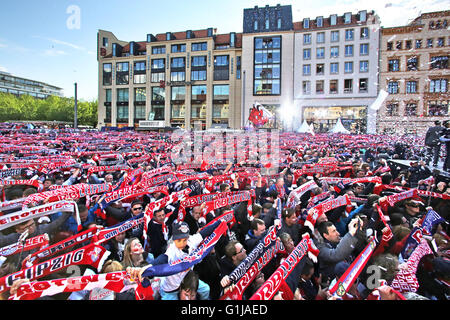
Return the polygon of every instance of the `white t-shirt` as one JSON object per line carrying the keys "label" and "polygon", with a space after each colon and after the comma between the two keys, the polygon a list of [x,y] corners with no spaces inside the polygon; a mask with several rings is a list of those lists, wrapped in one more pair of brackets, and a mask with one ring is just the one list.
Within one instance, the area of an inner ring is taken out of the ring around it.
{"label": "white t-shirt", "polygon": [[[189,255],[192,251],[196,249],[203,239],[201,235],[198,233],[194,235],[191,235],[188,239],[189,253],[186,253],[176,247],[174,243],[172,242],[167,249],[165,253],[168,257],[168,263],[170,263],[183,258]],[[160,284],[161,289],[167,292],[173,291],[179,288],[180,285],[185,276],[190,269],[183,271],[173,275],[161,278],[161,286]]]}

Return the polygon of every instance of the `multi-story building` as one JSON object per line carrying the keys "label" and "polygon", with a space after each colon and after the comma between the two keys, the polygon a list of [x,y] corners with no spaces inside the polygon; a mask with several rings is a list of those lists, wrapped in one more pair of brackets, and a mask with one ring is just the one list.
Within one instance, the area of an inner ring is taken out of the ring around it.
{"label": "multi-story building", "polygon": [[370,107],[378,96],[379,42],[380,24],[378,16],[373,12],[368,12],[364,10],[354,14],[347,12],[342,15],[333,14],[328,17],[319,16],[314,19],[306,18],[299,22],[294,23],[295,41],[293,74],[294,78],[294,106],[297,116],[297,128],[304,120],[313,125],[316,132],[327,132],[340,118],[345,127],[353,132],[375,133],[376,111]]}
{"label": "multi-story building", "polygon": [[0,92],[9,93],[18,96],[26,94],[32,96],[36,98],[45,99],[50,96],[56,96],[63,97],[63,89],[43,82],[28,79],[21,77],[15,76],[9,73],[4,72],[0,72]]}
{"label": "multi-story building", "polygon": [[234,32],[227,34],[217,34],[216,29],[209,28],[201,30],[190,30],[174,33],[170,32],[154,35],[149,33],[145,42],[128,42],[117,39],[113,33],[102,30],[98,31],[99,91],[99,107],[98,111],[99,127],[106,126],[149,128],[153,129],[171,127],[194,128],[194,125],[201,125],[203,129],[218,126],[227,128],[239,128],[241,124],[241,43],[242,35]]}
{"label": "multi-story building", "polygon": [[292,21],[292,9],[290,5],[284,6],[278,5],[272,7],[268,6],[244,9],[242,44],[242,71],[243,93],[242,105],[243,111],[242,126],[246,126],[249,115],[249,111],[253,105],[260,104],[270,111],[275,117],[265,124],[264,128],[284,128],[289,120],[288,110],[290,110],[293,103],[293,72],[294,50],[294,37]]}
{"label": "multi-story building", "polygon": [[448,24],[450,23],[450,10],[422,14],[406,26],[402,26],[382,29],[381,44],[381,66],[380,89],[386,91],[388,95],[379,111],[377,122],[377,131],[381,133],[401,134],[408,133],[422,134],[437,120],[448,119],[450,98],[448,83],[450,79],[449,62],[450,33]]}

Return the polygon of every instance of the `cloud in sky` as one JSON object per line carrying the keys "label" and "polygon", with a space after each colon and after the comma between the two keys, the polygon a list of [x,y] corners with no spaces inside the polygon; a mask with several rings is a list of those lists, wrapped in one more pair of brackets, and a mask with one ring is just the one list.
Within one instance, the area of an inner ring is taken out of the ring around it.
{"label": "cloud in sky", "polygon": [[48,49],[43,52],[44,57],[45,56],[54,57],[63,55],[67,55],[68,53],[62,50],[57,50],[53,48],[52,49]]}
{"label": "cloud in sky", "polygon": [[0,66],[0,71],[3,72],[8,72],[7,68],[6,68],[2,66]]}

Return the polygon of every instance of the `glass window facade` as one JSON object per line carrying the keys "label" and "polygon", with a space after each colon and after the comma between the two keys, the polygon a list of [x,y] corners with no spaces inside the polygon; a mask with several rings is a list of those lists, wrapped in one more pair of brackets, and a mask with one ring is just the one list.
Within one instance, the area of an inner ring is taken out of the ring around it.
{"label": "glass window facade", "polygon": [[258,37],[254,39],[254,78],[253,91],[254,95],[281,95],[281,36],[275,36],[273,37]]}

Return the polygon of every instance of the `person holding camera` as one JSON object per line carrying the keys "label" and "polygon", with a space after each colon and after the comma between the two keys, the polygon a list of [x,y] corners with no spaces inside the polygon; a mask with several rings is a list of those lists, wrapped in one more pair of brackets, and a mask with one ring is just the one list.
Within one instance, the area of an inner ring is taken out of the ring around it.
{"label": "person holding camera", "polygon": [[317,228],[324,241],[316,244],[316,245],[319,250],[318,260],[319,266],[319,273],[322,274],[323,278],[333,279],[335,276],[335,267],[337,263],[344,261],[350,258],[357,244],[358,240],[355,233],[363,226],[363,222],[358,216],[357,218],[352,219],[348,225],[348,231],[342,239],[335,226],[331,221],[326,221],[320,222],[317,226]]}

